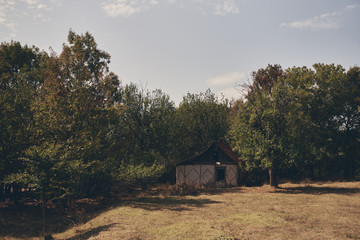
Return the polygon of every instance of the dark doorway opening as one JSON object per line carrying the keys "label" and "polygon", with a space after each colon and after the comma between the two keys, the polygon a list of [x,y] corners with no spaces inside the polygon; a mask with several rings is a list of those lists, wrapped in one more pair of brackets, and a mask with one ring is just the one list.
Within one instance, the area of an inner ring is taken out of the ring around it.
{"label": "dark doorway opening", "polygon": [[225,181],[225,168],[216,168],[216,181]]}

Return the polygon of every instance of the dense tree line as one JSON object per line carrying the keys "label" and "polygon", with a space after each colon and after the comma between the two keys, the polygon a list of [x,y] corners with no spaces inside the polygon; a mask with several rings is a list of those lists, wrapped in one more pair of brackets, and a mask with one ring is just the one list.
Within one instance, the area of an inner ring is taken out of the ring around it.
{"label": "dense tree line", "polygon": [[[255,175],[262,180],[264,176],[269,176],[271,185],[277,186],[277,176],[293,179],[308,177],[314,179],[352,179],[359,175],[360,159],[359,121],[360,115],[360,67],[353,67],[346,71],[341,66],[317,64],[311,69],[296,67],[284,70],[278,65],[270,65],[253,73],[252,83],[247,86],[244,98],[232,103],[223,98],[219,99],[210,90],[199,94],[188,93],[177,107],[162,90],[149,91],[135,84],[122,84],[117,75],[109,70],[110,55],[98,47],[92,35],[88,33],[80,35],[70,31],[61,53],[39,51],[36,47],[22,46],[19,42],[1,43],[0,51],[0,199],[7,190],[5,184],[17,192],[20,186],[34,189],[45,200],[74,198],[108,193],[113,182],[135,180],[140,178],[157,177],[174,169],[174,164],[204,150],[214,141],[221,137],[226,137],[242,161],[241,167],[248,171],[250,177]],[[269,169],[269,175],[263,169]]]}
{"label": "dense tree line", "polygon": [[270,65],[253,73],[253,82],[245,87],[246,91],[244,99],[237,101],[232,110],[231,125],[229,136],[234,147],[243,161],[246,169],[254,174],[259,172],[263,174],[262,169],[269,169],[270,185],[277,186],[277,176],[292,179],[301,179],[307,177],[311,179],[353,179],[360,174],[360,67],[353,67],[346,71],[342,66],[315,64],[312,69],[304,67],[295,67],[284,70],[278,65]]}
{"label": "dense tree line", "polygon": [[22,46],[19,42],[1,43],[0,51],[0,199],[8,190],[5,184],[15,193],[25,186],[38,192],[45,203],[53,199],[68,199],[109,193],[109,188],[114,182],[129,181],[151,177],[155,178],[173,169],[175,163],[203,150],[215,140],[225,135],[229,126],[228,117],[231,107],[227,100],[219,99],[209,90],[204,93],[186,95],[177,108],[168,95],[159,90],[150,91],[132,83],[123,85],[116,74],[109,71],[110,55],[98,47],[92,35],[88,33],[80,35],[70,30],[67,41],[60,54],[41,51],[36,47]]}

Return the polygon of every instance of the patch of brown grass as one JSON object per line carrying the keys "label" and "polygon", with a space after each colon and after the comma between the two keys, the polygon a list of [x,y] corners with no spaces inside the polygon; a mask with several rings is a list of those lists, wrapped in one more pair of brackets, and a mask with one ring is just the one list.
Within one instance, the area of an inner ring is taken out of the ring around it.
{"label": "patch of brown grass", "polygon": [[[160,186],[138,196],[124,198],[113,201],[106,207],[85,215],[85,223],[79,224],[59,233],[54,235],[55,239],[151,239],[360,239],[360,182],[326,182],[328,183],[281,184],[279,190],[268,186],[246,188],[242,187],[223,189],[183,189],[173,186]],[[13,237],[10,233],[0,235],[4,238]],[[193,195],[183,195],[189,193]]]}

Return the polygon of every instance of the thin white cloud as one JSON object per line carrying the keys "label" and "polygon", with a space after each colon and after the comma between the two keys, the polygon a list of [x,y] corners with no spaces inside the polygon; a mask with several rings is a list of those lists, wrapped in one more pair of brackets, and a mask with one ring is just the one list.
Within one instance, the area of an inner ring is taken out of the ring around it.
{"label": "thin white cloud", "polygon": [[300,21],[296,21],[285,23],[281,23],[280,26],[283,27],[287,27],[297,29],[335,29],[340,27],[341,16],[347,11],[349,11],[357,7],[357,5],[349,5],[342,11],[338,12],[326,13],[310,18]]}
{"label": "thin white cloud", "polygon": [[211,86],[227,86],[231,84],[233,85],[236,83],[237,83],[246,78],[246,74],[242,72],[233,72],[229,73],[226,73],[215,77],[207,80],[207,83]]}
{"label": "thin white cloud", "polygon": [[[113,17],[121,16],[122,17],[129,17],[133,15],[147,10],[156,5],[161,4],[169,4],[180,8],[184,8],[184,1],[174,0],[107,0],[101,4],[102,8],[108,16]],[[232,14],[239,14],[238,2],[235,0],[190,0],[194,5],[192,6],[197,6],[200,12],[205,15],[210,14],[221,16]],[[26,0],[29,1],[37,1],[35,0]]]}
{"label": "thin white cloud", "polygon": [[13,1],[4,0],[0,0],[0,25],[2,25],[4,26],[12,32],[16,32],[16,24],[15,22],[9,14],[13,12],[15,8],[14,9],[15,2]]}
{"label": "thin white cloud", "polygon": [[230,88],[225,88],[217,92],[218,95],[223,95],[225,98],[230,99],[240,99],[243,95],[239,90],[234,87],[228,87]]}
{"label": "thin white cloud", "polygon": [[19,1],[9,0],[0,0],[0,24],[10,31],[8,34],[10,36],[14,36],[17,31],[17,26],[18,26],[17,22],[19,18],[26,17],[31,17],[37,19],[41,21],[49,21],[50,19],[47,12],[54,9],[56,6],[60,5],[62,0],[23,0]]}
{"label": "thin white cloud", "polygon": [[239,9],[235,1],[233,0],[223,0],[218,3],[215,4],[214,9],[214,14],[222,16],[230,14],[237,14],[239,13]]}
{"label": "thin white cloud", "polygon": [[335,12],[333,13],[326,13],[319,16],[317,16],[301,21],[296,21],[288,23],[281,23],[280,27],[287,27],[301,29],[309,28],[316,29],[334,29],[339,27],[339,23],[338,22],[334,17],[339,14]]}
{"label": "thin white cloud", "polygon": [[150,0],[150,5],[154,5],[153,6],[158,4],[159,2],[156,0]]}
{"label": "thin white cloud", "polygon": [[29,5],[35,5],[39,2],[36,0],[24,0],[26,4],[27,3]]}
{"label": "thin white cloud", "polygon": [[210,15],[224,16],[232,14],[239,14],[239,1],[233,0],[193,0],[193,1],[196,5],[197,3],[198,9],[203,15],[207,15],[212,14]]}
{"label": "thin white cloud", "polygon": [[10,5],[15,5],[17,3],[14,1],[7,1],[7,4]]}
{"label": "thin white cloud", "polygon": [[42,4],[38,4],[37,7],[37,9],[45,9],[48,7],[46,5]]}
{"label": "thin white cloud", "polygon": [[102,4],[102,7],[108,16],[114,17],[118,16],[129,17],[134,14],[141,12],[153,6],[157,5],[159,2],[156,0],[112,0],[112,1],[105,3]]}
{"label": "thin white cloud", "polygon": [[351,4],[353,5],[348,5],[346,8],[347,10],[351,10],[357,7],[357,5],[355,4]]}
{"label": "thin white cloud", "polygon": [[208,86],[216,92],[218,96],[222,95],[229,99],[237,99],[241,98],[243,94],[237,86],[238,86],[247,81],[248,77],[248,74],[243,72],[228,72],[230,73],[225,73],[209,79],[207,81]]}

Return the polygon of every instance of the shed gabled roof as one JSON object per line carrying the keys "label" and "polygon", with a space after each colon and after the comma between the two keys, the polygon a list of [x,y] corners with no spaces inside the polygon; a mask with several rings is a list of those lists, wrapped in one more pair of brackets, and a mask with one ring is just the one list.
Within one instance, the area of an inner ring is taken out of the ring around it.
{"label": "shed gabled roof", "polygon": [[[227,157],[228,155],[228,161],[225,163],[239,163],[239,160],[236,155],[232,150],[230,146],[224,139],[220,138],[219,140],[215,142],[206,150],[200,154],[199,154],[188,160],[182,161],[175,165],[182,165],[203,164],[207,163],[207,164],[211,163],[215,164],[215,162],[211,156],[211,153],[215,150],[213,149],[221,150]],[[221,162],[224,163],[226,162]]]}

